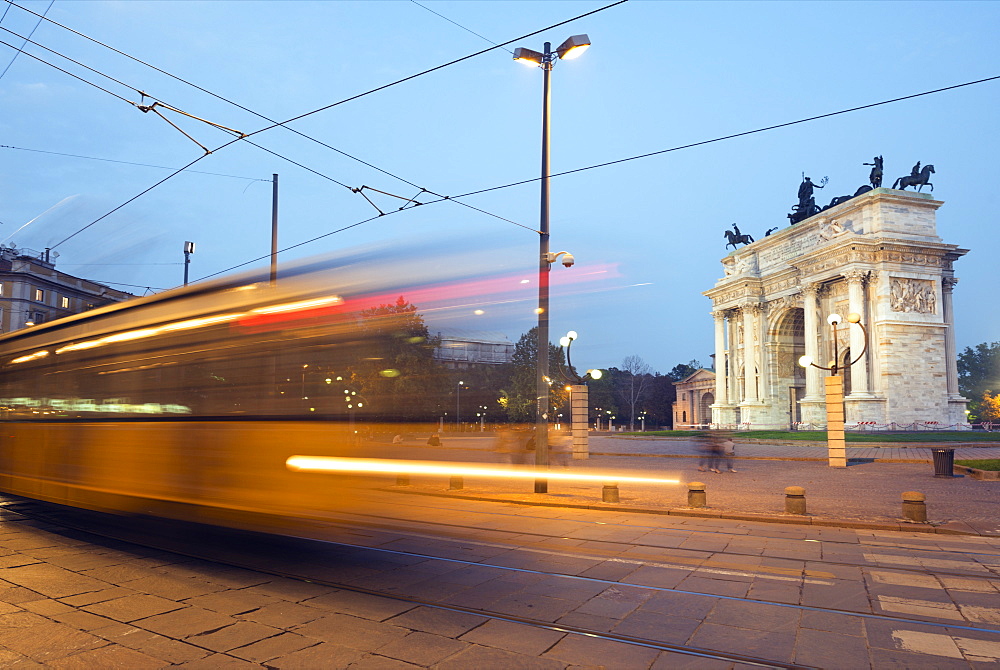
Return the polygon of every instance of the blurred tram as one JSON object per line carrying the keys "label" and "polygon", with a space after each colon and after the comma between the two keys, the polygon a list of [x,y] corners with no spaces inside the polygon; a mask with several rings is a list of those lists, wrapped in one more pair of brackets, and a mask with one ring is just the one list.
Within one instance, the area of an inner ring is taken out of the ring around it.
{"label": "blurred tram", "polygon": [[432,432],[454,383],[433,360],[434,341],[424,324],[436,327],[459,324],[478,308],[516,309],[528,315],[535,285],[519,276],[485,278],[452,270],[451,278],[436,279],[428,268],[448,265],[415,260],[388,262],[383,254],[363,254],[284,269],[273,285],[265,272],[198,284],[105,307],[0,336],[0,492],[95,510],[170,517],[238,527],[257,515],[304,516],[337,508],[337,487],[329,475],[288,471],[285,463],[290,454],[371,457],[389,441],[372,441],[373,435],[400,430],[399,422],[426,422],[426,432]]}

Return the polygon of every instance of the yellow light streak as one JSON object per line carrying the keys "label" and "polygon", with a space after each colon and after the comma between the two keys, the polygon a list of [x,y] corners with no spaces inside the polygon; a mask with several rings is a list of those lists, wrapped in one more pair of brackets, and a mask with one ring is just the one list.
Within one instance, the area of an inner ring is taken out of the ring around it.
{"label": "yellow light streak", "polygon": [[232,313],[192,319],[170,323],[161,326],[120,332],[97,339],[67,345],[56,350],[56,354],[88,349],[118,342],[122,342],[151,337],[167,332],[192,329],[235,320],[243,317],[244,313]]}
{"label": "yellow light streak", "polygon": [[40,350],[40,351],[24,356],[16,358],[10,361],[11,365],[12,364],[27,362],[41,358],[46,356],[50,353],[46,350]]}
{"label": "yellow light streak", "polygon": [[434,463],[423,461],[408,461],[389,459],[364,459],[294,455],[285,460],[288,470],[311,472],[342,472],[437,475],[532,479],[543,478],[552,480],[575,481],[679,484],[680,480],[657,478],[626,476],[615,473],[588,474],[521,468],[502,468],[461,463]]}
{"label": "yellow light streak", "polygon": [[338,304],[342,302],[341,296],[329,296],[327,297],[319,298],[252,309],[251,312],[257,314],[266,314],[279,313],[309,309],[329,305]]}

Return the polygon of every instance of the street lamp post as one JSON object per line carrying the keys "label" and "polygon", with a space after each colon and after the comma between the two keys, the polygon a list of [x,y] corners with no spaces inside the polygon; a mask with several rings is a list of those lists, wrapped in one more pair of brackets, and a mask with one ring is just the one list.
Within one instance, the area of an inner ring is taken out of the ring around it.
{"label": "street lamp post", "polygon": [[184,273],[183,280],[184,286],[188,286],[190,255],[195,252],[195,243],[190,241],[184,241]]}
{"label": "street lamp post", "polygon": [[460,392],[464,382],[460,380],[457,385],[456,400],[456,417],[455,422],[456,428],[456,432],[460,432]]}
{"label": "street lamp post", "polygon": [[569,382],[571,413],[572,453],[574,459],[587,459],[589,455],[589,430],[588,426],[589,404],[589,390],[586,382],[586,378],[601,379],[602,371],[598,369],[589,369],[582,378],[575,373],[571,359],[571,345],[578,337],[577,331],[570,331],[560,339],[560,345],[565,348],[567,365],[567,370],[560,370],[565,380]]}
{"label": "street lamp post", "polygon": [[[550,74],[556,59],[571,59],[580,55],[591,45],[587,35],[576,35],[568,38],[553,52],[550,42],[545,42],[542,53],[522,47],[514,49],[514,59],[530,65],[540,66],[543,72],[542,144],[540,194],[539,266],[536,385],[537,399],[535,441],[536,467],[544,468],[549,465],[547,415],[549,400],[548,357],[549,335],[549,275],[550,265],[555,259],[549,251],[549,196],[550,106]],[[547,480],[537,479],[535,483],[535,493],[547,493]],[[572,265],[572,256],[567,259]]]}
{"label": "street lamp post", "polygon": [[[821,366],[816,364],[811,357],[806,355],[799,358],[799,365],[805,368],[810,366],[831,371],[831,375],[825,378],[825,392],[827,423],[828,461],[830,467],[847,467],[846,444],[844,430],[845,413],[844,406],[843,379],[840,372],[837,329],[843,317],[835,313],[829,315],[827,320],[831,327],[831,333],[833,357],[830,366]],[[861,321],[861,316],[855,312],[847,315],[847,322],[860,326],[864,335],[862,352],[852,361],[846,362],[842,368],[848,370],[865,355],[868,344],[868,333]]]}

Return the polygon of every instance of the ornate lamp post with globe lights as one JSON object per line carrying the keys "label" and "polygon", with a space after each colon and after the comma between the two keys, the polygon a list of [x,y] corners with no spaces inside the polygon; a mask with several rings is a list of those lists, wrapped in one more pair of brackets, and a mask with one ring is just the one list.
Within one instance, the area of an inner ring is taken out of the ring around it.
{"label": "ornate lamp post with globe lights", "polygon": [[566,349],[567,370],[561,370],[563,377],[571,384],[567,387],[570,392],[572,439],[572,459],[587,459],[589,455],[589,427],[588,423],[589,409],[589,391],[585,382],[587,378],[600,379],[603,373],[598,369],[589,369],[582,378],[574,373],[570,353],[572,344],[578,337],[577,331],[570,331],[560,339],[560,345]]}
{"label": "ornate lamp post with globe lights", "polygon": [[831,371],[831,375],[825,378],[825,393],[827,425],[828,458],[830,467],[846,467],[847,463],[844,430],[845,417],[843,379],[839,373],[839,369],[848,369],[866,354],[868,343],[868,335],[858,313],[848,313],[847,321],[860,327],[864,336],[862,352],[852,361],[846,362],[843,366],[839,366],[839,356],[837,334],[837,329],[843,318],[839,314],[833,313],[828,316],[827,320],[831,327],[833,358],[829,366],[821,366],[816,364],[811,357],[806,355],[799,358],[798,362],[803,368],[812,367]]}

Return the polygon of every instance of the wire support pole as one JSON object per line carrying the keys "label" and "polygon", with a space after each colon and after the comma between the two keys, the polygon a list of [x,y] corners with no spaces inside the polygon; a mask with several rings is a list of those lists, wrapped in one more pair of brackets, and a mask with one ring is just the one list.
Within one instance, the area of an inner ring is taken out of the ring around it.
{"label": "wire support pole", "polygon": [[278,173],[273,173],[272,198],[271,237],[270,270],[270,282],[271,286],[276,285],[277,273],[278,231]]}
{"label": "wire support pole", "polygon": [[[550,221],[549,217],[550,127],[550,77],[554,55],[551,51],[551,43],[545,42],[542,66],[543,75],[542,137],[540,195],[539,273],[538,282],[536,389],[537,394],[535,444],[535,457],[536,467],[547,468],[549,464],[548,425],[549,385],[549,277],[550,270],[549,253]],[[547,493],[549,482],[545,479],[535,479],[534,493]]]}

